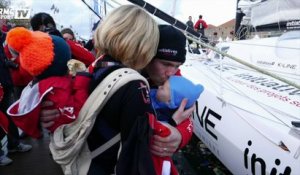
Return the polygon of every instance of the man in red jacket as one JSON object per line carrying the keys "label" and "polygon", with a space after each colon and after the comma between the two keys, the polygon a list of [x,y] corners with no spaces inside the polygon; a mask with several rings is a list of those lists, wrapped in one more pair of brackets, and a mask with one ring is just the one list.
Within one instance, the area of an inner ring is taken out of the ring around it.
{"label": "man in red jacket", "polygon": [[208,27],[206,22],[202,19],[202,15],[199,15],[199,19],[196,23],[194,27],[194,29],[198,32],[203,36],[205,35],[204,30]]}
{"label": "man in red jacket", "polygon": [[[198,20],[194,26],[194,30],[198,32],[199,34],[200,32],[200,36],[201,40],[207,43],[208,41],[207,37],[205,36],[205,32],[204,32],[205,30],[208,26],[206,22],[202,19],[202,15],[199,15],[199,19]],[[199,44],[197,42],[197,49],[199,48]]]}

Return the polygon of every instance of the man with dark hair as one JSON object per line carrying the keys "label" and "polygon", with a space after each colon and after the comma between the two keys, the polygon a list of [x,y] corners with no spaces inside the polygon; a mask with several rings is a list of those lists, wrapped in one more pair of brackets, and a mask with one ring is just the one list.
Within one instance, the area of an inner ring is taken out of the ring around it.
{"label": "man with dark hair", "polygon": [[56,29],[56,25],[53,18],[49,14],[42,12],[36,14],[31,18],[30,23],[33,31],[37,31],[37,30],[48,33],[52,35],[54,35],[62,37],[61,33]]}
{"label": "man with dark hair", "polygon": [[[37,31],[37,30],[48,33],[51,35],[55,35],[60,37],[63,38],[62,34],[56,29],[55,21],[54,20],[49,14],[42,12],[36,14],[31,18],[30,23],[33,30],[33,31]],[[74,41],[70,40],[66,40],[66,41],[70,47],[72,55],[72,58],[78,60],[82,62],[87,66],[91,64],[95,59],[94,55],[84,48],[81,45]]]}

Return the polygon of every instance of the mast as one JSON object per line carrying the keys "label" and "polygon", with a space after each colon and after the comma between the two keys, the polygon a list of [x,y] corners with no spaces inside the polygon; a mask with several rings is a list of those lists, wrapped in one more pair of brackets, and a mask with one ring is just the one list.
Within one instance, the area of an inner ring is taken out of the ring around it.
{"label": "mast", "polygon": [[176,4],[177,0],[174,0],[172,5],[171,16],[174,17],[175,17],[176,8]]}
{"label": "mast", "polygon": [[95,12],[93,8],[86,3],[85,0],[81,0],[94,14],[98,17],[99,17],[100,20],[102,20],[102,17],[101,16],[96,13],[98,12]]}
{"label": "mast", "polygon": [[198,40],[189,36],[186,36],[187,38],[192,40],[199,44],[216,52],[231,59],[255,70],[259,72],[274,78],[283,82],[287,83],[287,84],[297,88],[300,89],[300,84],[297,84],[291,81],[276,75],[263,69],[249,63],[245,61],[234,56],[230,55],[215,48],[201,41],[200,40],[200,34],[194,31],[194,29],[189,27],[185,24],[165,13],[154,6],[148,3],[143,0],[127,0],[143,8],[149,12],[150,13],[165,21],[174,26],[191,34],[198,38]]}
{"label": "mast", "polygon": [[133,3],[139,6],[144,8],[145,9],[150,13],[165,21],[174,26],[191,34],[197,38],[201,39],[200,38],[200,34],[195,31],[194,30],[193,28],[189,27],[184,23],[180,21],[179,21],[173,17],[159,9],[152,5],[148,3],[143,0],[128,0],[128,1]]}

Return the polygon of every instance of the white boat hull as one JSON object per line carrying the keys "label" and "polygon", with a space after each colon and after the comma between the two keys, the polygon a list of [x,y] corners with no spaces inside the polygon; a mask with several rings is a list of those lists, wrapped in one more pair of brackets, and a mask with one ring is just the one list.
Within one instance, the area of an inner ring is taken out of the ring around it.
{"label": "white boat hull", "polygon": [[[291,174],[296,175],[300,175],[300,130],[294,129],[290,122],[295,121],[300,121],[300,100],[299,89],[293,88],[275,88],[286,84],[268,77],[269,86],[258,82],[254,77],[267,78],[253,71],[230,65],[211,61],[203,61],[189,57],[185,64],[181,67],[182,75],[196,83],[200,83],[206,88],[198,100],[197,109],[193,116],[194,122],[194,132],[207,146],[226,167],[234,174],[269,174],[273,175],[282,174],[286,175]],[[240,75],[251,75],[253,78],[245,77]],[[272,88],[270,81],[274,85]],[[220,74],[221,67],[223,70]]]}

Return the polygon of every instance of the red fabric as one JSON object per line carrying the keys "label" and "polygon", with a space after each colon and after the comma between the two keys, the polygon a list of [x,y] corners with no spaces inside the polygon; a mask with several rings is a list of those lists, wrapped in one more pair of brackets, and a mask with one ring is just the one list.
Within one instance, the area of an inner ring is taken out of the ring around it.
{"label": "red fabric", "polygon": [[87,66],[89,66],[95,59],[94,55],[86,49],[83,47],[78,43],[74,41],[70,40],[66,40],[67,43],[70,47],[72,55],[72,58],[78,60],[82,62]]}
{"label": "red fabric", "polygon": [[[157,175],[161,175],[162,174],[163,162],[165,161],[169,161],[171,164],[171,171],[170,169],[171,175],[179,175],[179,174],[171,158],[172,157],[161,157],[154,155],[152,155],[152,158],[155,170]],[[158,121],[157,120],[153,114],[148,114],[149,116],[149,123],[151,127],[154,131],[154,134],[163,137],[167,137],[171,133],[169,129],[160,122]]]}
{"label": "red fabric", "polygon": [[0,127],[2,127],[5,132],[8,133],[9,122],[7,118],[7,116],[5,116],[5,115],[1,110],[0,113]]}
{"label": "red fabric", "polygon": [[[16,126],[23,130],[25,133],[34,138],[39,138],[41,137],[41,133],[39,125],[39,121],[40,105],[39,105],[35,108],[29,113],[19,116],[12,116],[12,118]],[[19,103],[17,103],[11,108],[9,108],[9,114],[11,113],[16,114],[18,113],[19,105]]]}
{"label": "red fabric", "polygon": [[199,28],[200,23],[202,23],[203,29],[206,29],[208,26],[206,22],[204,21],[205,20],[199,19],[194,26],[194,28],[198,30]]}
{"label": "red fabric", "polygon": [[7,43],[4,47],[4,52],[7,58],[10,59],[13,57],[9,50]]}
{"label": "red fabric", "polygon": [[1,30],[3,31],[1,32],[6,32],[4,33],[8,32],[9,29],[7,25],[5,24],[3,25]]}
{"label": "red fabric", "polygon": [[[89,96],[88,89],[89,91],[89,86],[90,78],[83,76],[76,76],[74,80],[74,82],[70,81],[69,77],[62,77],[60,82],[58,82],[57,81],[55,77],[52,78],[52,83],[51,80],[43,81],[46,83],[40,84],[40,89],[44,89],[50,86],[54,83],[55,84],[57,83],[57,87],[52,91],[55,93],[52,93],[46,96],[46,100],[51,101],[55,104],[53,108],[59,109],[62,115],[55,120],[54,121],[54,125],[48,128],[53,133],[55,129],[61,125],[73,122],[77,117],[81,108],[88,97]],[[65,108],[63,107],[70,107],[74,109],[74,112],[70,112],[66,110],[62,110]],[[75,119],[72,119],[66,116],[71,116],[74,115]]]}
{"label": "red fabric", "polygon": [[182,140],[180,144],[178,149],[180,149],[184,147],[190,140],[192,136],[193,132],[193,123],[191,119],[189,118],[185,120],[176,126],[177,129],[180,133],[182,137]]}
{"label": "red fabric", "polygon": [[2,86],[0,82],[0,103],[2,100],[4,95],[4,91]]}
{"label": "red fabric", "polygon": [[[39,127],[39,116],[41,108],[40,101],[44,100],[51,101],[55,104],[47,109],[59,109],[61,115],[54,120],[54,125],[48,128],[52,133],[58,127],[64,124],[70,123],[74,121],[77,117],[81,108],[88,97],[88,90],[90,78],[86,76],[76,76],[74,80],[70,77],[52,77],[42,80],[38,83],[39,93],[40,102],[32,110],[24,114],[18,114],[19,100],[15,103],[9,108],[8,113],[11,114],[12,118],[17,126],[30,136],[36,138],[40,138],[41,134]],[[52,87],[54,88],[50,92],[46,92]],[[46,95],[43,97],[42,95]]]}
{"label": "red fabric", "polygon": [[[18,56],[13,62],[19,65],[18,68],[9,68],[10,72],[13,83],[16,86],[26,86],[33,78],[29,73],[20,66],[20,61]],[[9,50],[8,47],[8,45],[5,45],[4,50],[5,54],[8,59],[12,59],[12,55]]]}
{"label": "red fabric", "polygon": [[13,84],[16,86],[26,86],[33,78],[27,71],[20,66],[19,57],[15,59],[14,62],[19,65],[18,68],[15,69],[13,68],[10,69],[10,73],[12,78]]}
{"label": "red fabric", "polygon": [[92,74],[93,72],[94,74],[94,70],[97,63],[99,60],[100,62],[101,58],[102,60],[105,55],[102,55],[96,59],[93,63],[89,65],[87,71],[88,69],[88,72]]}
{"label": "red fabric", "polygon": [[177,76],[182,76],[180,69],[179,68],[175,74]]}

